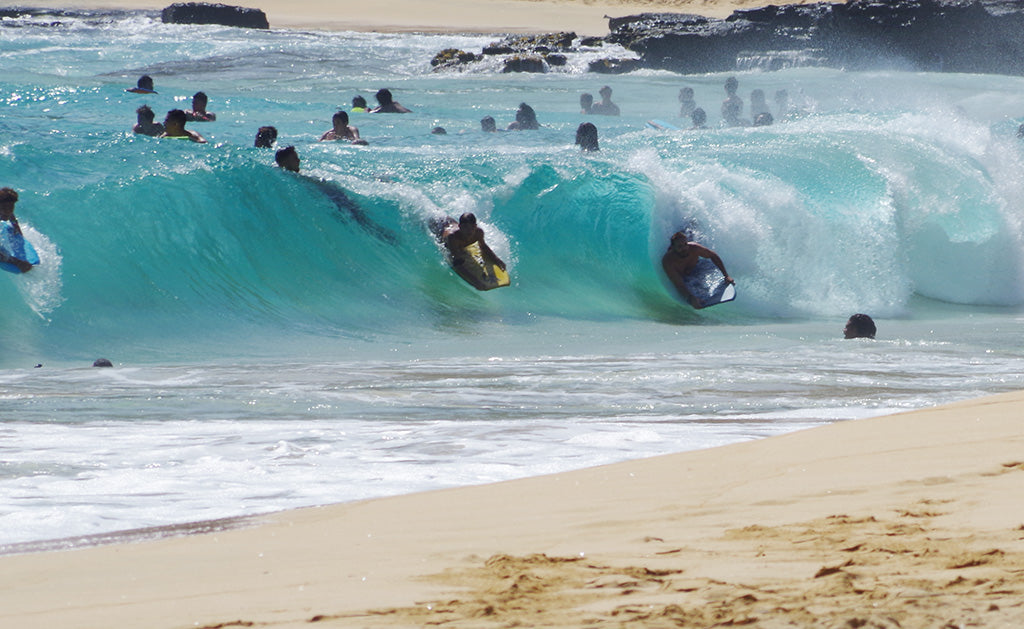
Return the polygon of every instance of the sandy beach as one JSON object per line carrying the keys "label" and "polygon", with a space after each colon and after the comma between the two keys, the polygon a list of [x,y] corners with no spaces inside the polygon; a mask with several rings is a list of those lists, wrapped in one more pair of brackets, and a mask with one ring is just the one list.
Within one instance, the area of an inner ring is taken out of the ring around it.
{"label": "sandy beach", "polygon": [[1024,504],[1019,499],[1024,470],[1024,437],[1019,428],[1024,399],[1024,391],[904,414],[841,423],[752,442],[529,479],[274,514],[246,521],[241,528],[66,551],[0,557],[0,624],[9,627],[150,627],[403,627],[594,626],[699,627],[743,625],[762,627],[1009,627],[1024,624]]}
{"label": "sandy beach", "polygon": [[[646,12],[667,12],[690,13],[715,17],[725,17],[737,9],[758,7],[766,4],[758,0],[713,1],[709,0],[628,0],[620,2],[613,0],[561,0],[557,2],[542,0],[443,0],[439,2],[425,2],[421,0],[382,0],[372,3],[340,2],[329,0],[303,0],[300,4],[283,0],[266,0],[256,3],[225,3],[262,9],[267,15],[272,28],[393,32],[539,33],[547,32],[573,31],[580,35],[604,35],[608,33],[608,17],[618,17]],[[88,9],[105,8],[158,10],[172,3],[149,0],[84,0],[72,2],[42,0],[29,6]]]}

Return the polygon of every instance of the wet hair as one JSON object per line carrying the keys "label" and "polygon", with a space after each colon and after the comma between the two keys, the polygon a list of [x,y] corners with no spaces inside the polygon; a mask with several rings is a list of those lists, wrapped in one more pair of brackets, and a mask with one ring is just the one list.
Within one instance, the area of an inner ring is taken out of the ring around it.
{"label": "wet hair", "polygon": [[687,244],[691,241],[689,237],[684,231],[678,231],[670,237],[670,248],[677,242],[681,240]]}
{"label": "wet hair", "polygon": [[202,91],[197,91],[193,96],[193,100],[199,100],[203,102],[208,102],[208,97],[206,93]]}
{"label": "wet hair", "polygon": [[580,103],[583,108],[589,109],[593,104],[594,98],[592,94],[588,93],[583,93],[580,97]]}
{"label": "wet hair", "polygon": [[471,224],[475,225],[477,222],[476,216],[471,212],[466,212],[461,215],[459,219],[459,224]]}
{"label": "wet hair", "polygon": [[680,89],[679,96],[679,100],[681,101],[685,98],[689,99],[693,99],[694,91],[692,87],[684,87]]}
{"label": "wet hair", "polygon": [[347,126],[349,121],[349,116],[347,112],[339,110],[332,116],[332,122],[337,122],[339,119],[343,121],[341,123]]}
{"label": "wet hair", "polygon": [[184,125],[187,120],[187,117],[184,111],[180,109],[171,109],[167,114],[165,120],[168,122],[176,122],[182,125]]}
{"label": "wet hair", "polygon": [[726,92],[730,94],[734,93],[738,88],[738,80],[734,77],[729,77],[725,83],[725,88]]}
{"label": "wet hair", "polygon": [[598,134],[596,126],[592,123],[586,122],[579,125],[577,129],[575,144],[580,146],[583,151],[599,151]]}
{"label": "wet hair", "polygon": [[390,91],[386,88],[382,88],[376,92],[375,97],[380,105],[387,105],[393,103],[393,97]]}
{"label": "wet hair", "polygon": [[599,89],[599,94],[603,96],[606,94],[610,95],[612,92],[612,88],[606,85]]}
{"label": "wet hair", "polygon": [[437,135],[443,135],[447,134],[447,132],[445,128],[440,126],[437,126],[432,129],[431,133]]}
{"label": "wet hair", "polygon": [[279,150],[275,153],[275,161],[278,166],[283,166],[284,161],[288,159],[292,155],[298,156],[295,148],[292,144],[286,147]]}
{"label": "wet hair", "polygon": [[489,116],[485,116],[485,117],[481,119],[481,127],[482,131],[487,132],[494,132],[497,130],[495,121],[493,117]]}
{"label": "wet hair", "polygon": [[707,116],[705,111],[701,108],[698,107],[692,112],[691,117],[694,126],[704,126],[707,120]]}
{"label": "wet hair", "polygon": [[867,338],[874,339],[876,334],[876,326],[871,317],[865,314],[858,313],[851,316],[846,324],[851,328],[853,335],[847,338]]}
{"label": "wet hair", "polygon": [[273,143],[276,141],[278,133],[276,128],[272,126],[263,126],[258,129],[255,139],[255,142],[254,146],[258,148],[272,148]]}
{"label": "wet hair", "polygon": [[532,107],[524,102],[519,104],[519,108],[516,113],[516,120],[519,124],[519,129],[536,129],[540,126],[536,118],[536,114]]}
{"label": "wet hair", "polygon": [[154,86],[153,78],[148,75],[143,75],[138,79],[137,84],[138,88],[152,91]]}
{"label": "wet hair", "polygon": [[9,202],[17,202],[19,197],[17,192],[13,189],[9,187],[0,188],[0,202],[8,203]]}
{"label": "wet hair", "polygon": [[147,105],[142,105],[136,109],[137,115],[150,121],[151,122],[155,119],[155,112]]}
{"label": "wet hair", "polygon": [[352,98],[352,106],[355,108],[367,108],[367,103],[364,97],[360,95],[358,95]]}

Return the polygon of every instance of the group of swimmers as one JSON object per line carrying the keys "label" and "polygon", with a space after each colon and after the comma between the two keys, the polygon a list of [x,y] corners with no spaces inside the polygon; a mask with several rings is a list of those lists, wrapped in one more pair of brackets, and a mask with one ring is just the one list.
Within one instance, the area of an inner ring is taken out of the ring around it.
{"label": "group of swimmers", "polygon": [[[694,270],[700,258],[708,258],[717,266],[728,283],[734,283],[720,257],[712,250],[696,242],[691,242],[684,232],[677,232],[671,237],[668,249],[662,259],[663,270],[684,299],[696,308],[704,305],[686,289],[685,277]],[[191,110],[170,110],[163,124],[155,123],[153,111],[145,104],[137,110],[139,120],[133,131],[163,137],[186,138],[199,143],[207,142],[201,135],[185,128],[187,121],[214,121],[217,115],[206,110],[208,99],[202,91],[193,96]],[[490,251],[472,213],[466,213],[456,223],[454,219],[448,219],[448,228],[439,238],[453,254],[476,242],[486,251]],[[726,95],[720,108],[725,125],[742,126],[752,124],[742,118],[743,102],[738,95],[738,79],[730,76],[724,84]],[[367,141],[360,137],[359,129],[351,124],[348,112],[340,110],[332,116],[332,127],[320,136],[319,141],[345,141],[366,146]],[[409,109],[397,102],[389,90],[381,89],[376,93],[377,107],[369,108],[364,97],[353,97],[351,112],[356,113],[412,113]],[[592,95],[585,92],[580,98],[581,114],[619,116],[622,110],[612,100],[612,89],[607,85],[598,90],[602,101],[595,103]],[[707,113],[695,103],[693,87],[684,87],[679,91],[680,117],[690,116],[695,129],[706,128]],[[514,119],[505,130],[533,130],[541,128],[534,109],[525,102],[519,105]],[[751,114],[754,126],[772,124],[773,120],[762,90],[756,89],[751,92]],[[592,123],[583,121],[577,129],[575,142],[584,151],[599,151],[597,127]],[[301,167],[301,160],[294,146],[288,146],[275,151],[275,163],[282,169],[298,173]],[[277,138],[277,129],[271,125],[258,128],[254,143],[256,147],[273,148]],[[847,324],[847,338],[869,336],[863,329],[863,315],[854,315]],[[145,94],[156,94],[151,76],[142,76],[136,87],[126,91]],[[482,132],[497,132],[497,123],[491,115],[480,120]],[[788,108],[786,90],[776,92],[776,103],[782,113]],[[436,134],[446,133],[442,127],[435,127],[432,132]],[[505,264],[492,254],[503,269]]]}
{"label": "group of swimmers", "polygon": [[[726,96],[721,105],[721,117],[726,126],[765,126],[773,124],[775,119],[767,103],[764,91],[760,89],[754,89],[750,96],[750,119],[742,118],[744,105],[743,100],[737,95],[739,83],[735,77],[729,77],[724,84]],[[707,112],[698,106],[694,98],[694,90],[690,87],[682,87],[678,96],[680,104],[680,117],[691,119],[693,129],[705,129],[707,122]],[[775,105],[780,118],[789,113],[788,93],[784,88],[775,92]]]}

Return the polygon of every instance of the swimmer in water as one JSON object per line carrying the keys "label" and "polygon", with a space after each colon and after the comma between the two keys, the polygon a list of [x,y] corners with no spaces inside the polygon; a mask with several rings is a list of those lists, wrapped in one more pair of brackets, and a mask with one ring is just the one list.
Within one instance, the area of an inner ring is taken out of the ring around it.
{"label": "swimmer in water", "polygon": [[194,94],[192,98],[192,109],[184,111],[188,121],[208,122],[216,120],[216,114],[207,111],[208,97],[204,92],[200,91]]}
{"label": "swimmer in water", "polygon": [[158,136],[164,132],[164,126],[159,123],[155,123],[155,112],[147,105],[142,105],[136,110],[137,116],[137,122],[132,129],[135,134],[139,134],[151,136]]}
{"label": "swimmer in water", "polygon": [[319,140],[321,142],[328,141],[347,140],[353,144],[366,145],[368,142],[360,138],[358,128],[354,126],[349,125],[349,118],[348,113],[340,110],[333,115],[332,120],[333,127],[322,135]]}
{"label": "swimmer in water", "polygon": [[390,90],[386,89],[379,89],[375,96],[378,102],[378,106],[372,109],[369,113],[412,113],[411,111],[394,100]]}
{"label": "swimmer in water", "polygon": [[187,139],[197,143],[207,143],[207,140],[197,133],[186,129],[185,125],[187,118],[185,112],[179,109],[173,109],[168,112],[165,118],[164,125],[164,132],[159,135],[160,138],[174,138]]}
{"label": "swimmer in water", "polygon": [[151,94],[158,94],[154,89],[154,80],[148,75],[143,75],[138,79],[136,87],[127,89],[125,91],[130,93]]}
{"label": "swimmer in water", "polygon": [[876,325],[870,316],[858,313],[851,316],[848,320],[844,328],[844,339],[866,338],[874,339],[876,334]]}
{"label": "swimmer in water", "polygon": [[258,129],[254,143],[255,148],[272,148],[277,139],[278,133],[276,128],[272,126],[263,126]]}

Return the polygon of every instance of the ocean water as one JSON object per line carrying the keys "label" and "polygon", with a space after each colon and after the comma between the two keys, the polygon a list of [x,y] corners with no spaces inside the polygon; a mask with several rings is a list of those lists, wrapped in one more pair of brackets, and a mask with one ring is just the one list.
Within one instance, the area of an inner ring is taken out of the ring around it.
{"label": "ocean water", "polygon": [[[718,114],[726,76],[646,72],[606,77],[585,72],[587,60],[625,50],[587,51],[543,75],[502,74],[494,63],[463,72],[431,72],[430,57],[448,46],[477,51],[494,36],[332,33],[163,25],[148,13],[101,13],[72,17],[5,20],[0,27],[0,184],[19,190],[18,215],[43,264],[24,277],[0,272],[0,544],[8,553],[24,542],[90,535],[514,478],[723,444],[1024,387],[1024,153],[1015,132],[1024,114],[1024,78],[900,71],[858,73],[816,68],[736,72],[744,101],[752,89],[788,90],[790,107],[772,127],[722,128]],[[670,233],[685,228],[720,254],[737,283],[737,301],[696,312],[674,297],[659,269]],[[482,294],[451,272],[426,226],[431,217],[475,211],[493,248],[508,262],[513,286]],[[187,108],[196,90],[207,91],[217,122],[188,124],[211,141],[206,146],[132,135],[136,107]],[[316,142],[337,110],[385,86],[414,114],[352,116],[369,146]],[[705,131],[657,131],[644,125],[650,118],[679,123],[677,92],[690,85],[712,126]],[[273,151],[251,147],[256,129],[270,123],[302,156],[302,176],[273,167]],[[478,120],[490,114],[505,128],[521,101],[535,107],[542,130],[483,134]],[[608,83],[624,115],[616,118],[580,116],[577,98]],[[853,312],[868,312],[880,326],[876,341],[840,339],[845,320]],[[602,151],[583,155],[572,143],[582,121],[598,125]],[[143,73],[155,77],[157,96],[125,93]],[[112,370],[90,367],[99,356],[112,360]]]}

